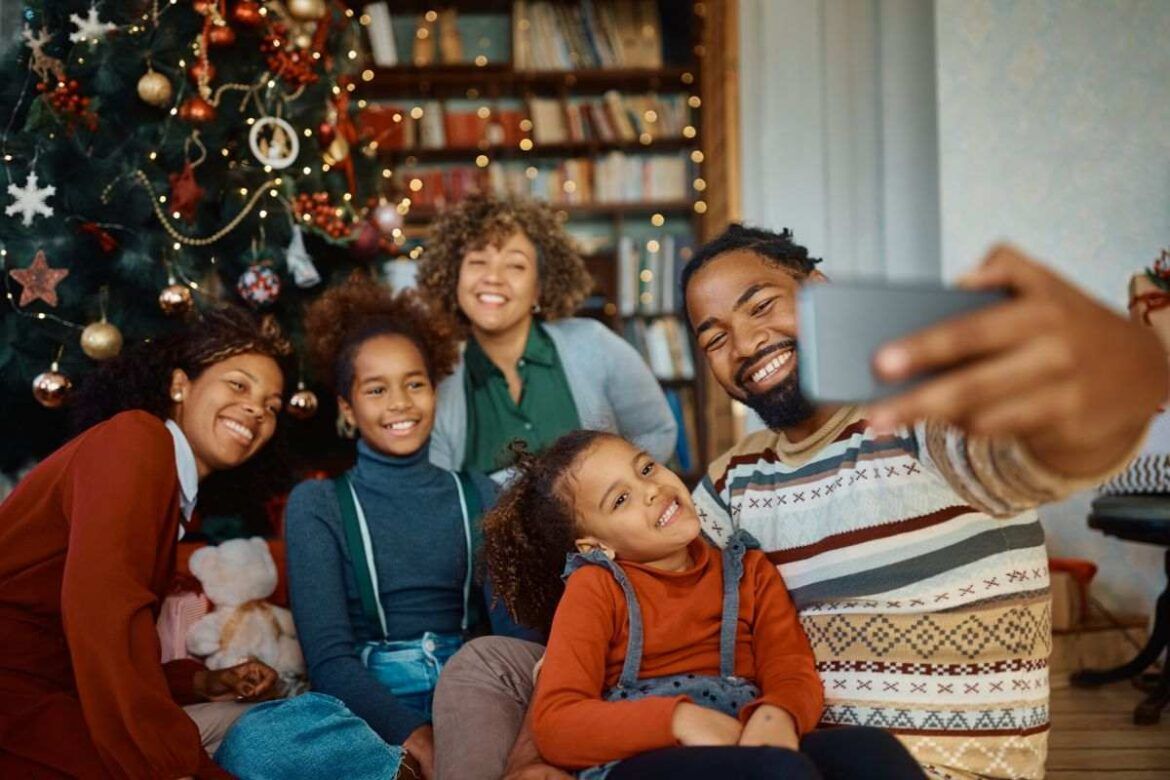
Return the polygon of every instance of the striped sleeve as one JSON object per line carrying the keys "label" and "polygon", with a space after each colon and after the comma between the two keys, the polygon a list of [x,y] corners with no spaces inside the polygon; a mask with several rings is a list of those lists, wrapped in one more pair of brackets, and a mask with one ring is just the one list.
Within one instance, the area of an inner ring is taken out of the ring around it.
{"label": "striped sleeve", "polygon": [[718,460],[695,489],[692,496],[704,536],[721,549],[736,529],[737,524],[729,503],[729,492],[724,475],[715,477]]}
{"label": "striped sleeve", "polygon": [[955,427],[936,421],[926,421],[915,425],[914,434],[918,442],[918,457],[923,466],[940,475],[969,504],[979,510],[996,517],[1010,517],[1042,504],[1057,501],[1077,491],[1099,485],[1128,462],[1128,457],[1114,468],[1097,476],[1084,478],[1069,478],[1054,472],[1036,460],[1019,440],[1013,437],[986,437],[970,435]]}

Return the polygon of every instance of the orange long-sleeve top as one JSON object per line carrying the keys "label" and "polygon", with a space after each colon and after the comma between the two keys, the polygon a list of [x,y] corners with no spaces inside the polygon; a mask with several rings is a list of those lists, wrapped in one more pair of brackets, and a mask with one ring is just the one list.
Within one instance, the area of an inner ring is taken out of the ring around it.
{"label": "orange long-sleeve top", "polygon": [[0,709],[0,768],[6,752],[17,759],[20,773],[46,767],[68,776],[128,778],[231,777],[205,755],[197,727],[179,705],[194,702],[193,675],[202,665],[188,659],[163,665],[155,620],[172,575],[180,520],[180,495],[173,440],[162,421],[144,411],[125,412],[91,428],[52,454],[27,475],[0,507]]}
{"label": "orange long-sleeve top", "polygon": [[[555,615],[533,703],[533,734],[540,752],[551,764],[577,770],[677,744],[672,734],[673,711],[687,696],[655,696],[638,700],[604,701],[601,695],[618,682],[626,654],[629,631],[628,607],[620,586],[610,572],[598,566],[584,566],[571,575]],[[790,712],[801,735],[816,727],[823,705],[823,691],[808,641],[799,624],[795,608],[774,566],[759,551],[749,550],[744,557],[735,652],[735,675],[755,681],[762,695],[739,712],[743,723],[760,704],[769,703]],[[642,614],[644,647],[639,679],[681,674],[719,675],[723,557],[700,539],[691,543],[693,566],[681,572],[666,572],[643,565],[619,561],[633,587]]]}

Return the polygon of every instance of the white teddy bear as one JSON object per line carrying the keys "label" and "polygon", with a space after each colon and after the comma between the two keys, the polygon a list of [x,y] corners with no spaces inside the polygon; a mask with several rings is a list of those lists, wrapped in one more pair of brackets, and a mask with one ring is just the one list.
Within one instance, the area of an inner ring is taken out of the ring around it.
{"label": "white teddy bear", "polygon": [[302,688],[305,676],[305,664],[290,611],[265,601],[276,589],[278,573],[267,543],[259,537],[248,539],[233,539],[216,546],[203,547],[192,554],[189,564],[190,571],[200,582],[214,609],[195,623],[187,634],[187,648],[193,654],[204,658],[209,669],[228,668],[249,659],[259,660],[271,667],[280,675],[286,691],[292,692]]}

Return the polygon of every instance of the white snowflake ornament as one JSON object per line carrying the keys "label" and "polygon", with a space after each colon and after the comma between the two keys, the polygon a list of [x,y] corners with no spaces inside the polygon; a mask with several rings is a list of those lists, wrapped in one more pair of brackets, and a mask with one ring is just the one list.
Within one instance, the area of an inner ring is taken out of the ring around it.
{"label": "white snowflake ornament", "polygon": [[7,207],[5,213],[10,216],[20,213],[24,227],[30,226],[36,215],[47,217],[52,216],[53,210],[47,203],[47,199],[55,194],[56,188],[51,185],[39,187],[36,172],[30,172],[24,188],[20,187],[13,183],[8,186],[8,193],[13,196],[14,202]]}
{"label": "white snowflake ornament", "polygon": [[98,17],[98,12],[95,6],[91,4],[87,17],[83,17],[78,14],[70,14],[70,22],[76,26],[77,30],[70,34],[70,41],[76,43],[100,41],[106,35],[117,28],[115,24],[107,22],[101,22]]}

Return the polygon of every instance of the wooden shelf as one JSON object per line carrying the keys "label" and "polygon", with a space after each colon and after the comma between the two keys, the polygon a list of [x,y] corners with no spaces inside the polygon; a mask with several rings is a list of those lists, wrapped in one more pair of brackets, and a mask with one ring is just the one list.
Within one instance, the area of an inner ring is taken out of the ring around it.
{"label": "wooden shelf", "polygon": [[379,154],[394,159],[416,158],[420,162],[433,162],[470,160],[474,155],[485,154],[492,158],[521,159],[527,158],[589,156],[614,151],[634,153],[647,153],[681,151],[699,147],[698,139],[676,138],[660,138],[647,145],[636,141],[626,141],[608,142],[598,141],[540,145],[526,151],[516,146],[456,147],[395,149],[379,148]]}
{"label": "wooden shelf", "polygon": [[[603,69],[560,71],[516,71],[508,64],[489,64],[481,67],[470,65],[439,65],[419,67],[374,68],[372,81],[359,83],[359,97],[379,99],[389,97],[424,95],[466,97],[469,89],[476,89],[480,98],[514,94],[575,92],[602,92],[612,89],[628,92],[667,91],[698,91],[698,79],[693,69],[679,68],[645,69]],[[684,74],[692,74],[692,84],[683,83]]]}
{"label": "wooden shelf", "polygon": [[[657,202],[586,204],[551,204],[554,209],[565,212],[571,217],[588,217],[592,216],[607,217],[661,213],[666,214],[689,214],[694,207],[691,201],[665,201]],[[439,211],[434,206],[411,206],[404,219],[409,224],[416,224],[432,220]]]}

